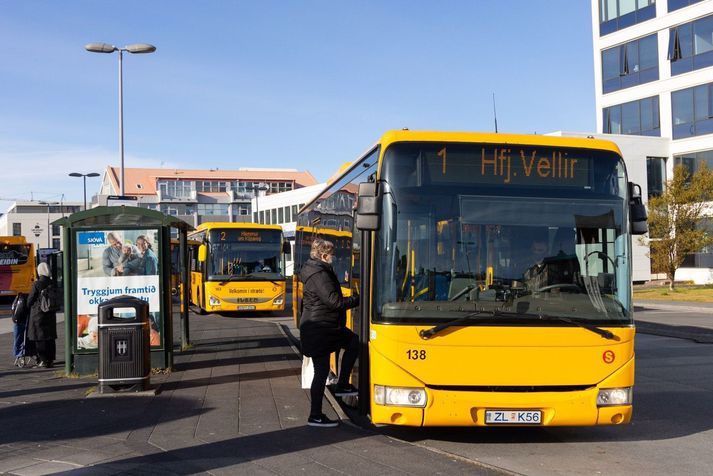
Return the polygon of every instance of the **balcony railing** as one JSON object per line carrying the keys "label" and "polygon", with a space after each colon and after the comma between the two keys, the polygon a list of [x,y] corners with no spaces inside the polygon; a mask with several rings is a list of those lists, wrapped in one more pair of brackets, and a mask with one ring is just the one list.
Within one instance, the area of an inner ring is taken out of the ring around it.
{"label": "balcony railing", "polygon": [[160,202],[173,202],[190,203],[197,202],[197,194],[195,190],[192,190],[186,193],[180,193],[176,194],[168,193],[162,191],[158,188],[157,195]]}

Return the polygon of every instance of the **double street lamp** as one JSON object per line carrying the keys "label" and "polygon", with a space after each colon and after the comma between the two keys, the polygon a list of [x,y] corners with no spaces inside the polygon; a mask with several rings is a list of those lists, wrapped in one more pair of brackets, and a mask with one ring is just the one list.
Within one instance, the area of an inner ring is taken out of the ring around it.
{"label": "double street lamp", "polygon": [[[89,177],[98,177],[101,175],[98,173],[94,173],[94,172],[86,174],[78,173],[74,172],[69,174],[69,176],[74,177],[82,177],[83,179],[84,191],[84,210],[87,210],[86,187],[86,178]],[[123,176],[122,178],[122,186],[123,184]]]}
{"label": "double street lamp", "polygon": [[123,70],[122,63],[124,51],[134,54],[143,54],[152,53],[157,50],[155,46],[148,44],[133,44],[121,48],[104,43],[90,43],[84,46],[87,51],[98,53],[111,53],[118,52],[119,64],[119,130],[121,170],[120,173],[120,192],[123,197],[125,194],[124,159],[123,119]]}

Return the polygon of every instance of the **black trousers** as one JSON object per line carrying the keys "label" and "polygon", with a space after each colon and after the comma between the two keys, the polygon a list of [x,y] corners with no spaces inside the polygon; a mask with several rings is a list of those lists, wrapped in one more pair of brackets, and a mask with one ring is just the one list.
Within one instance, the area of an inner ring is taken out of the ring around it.
{"label": "black trousers", "polygon": [[54,361],[56,356],[56,350],[55,339],[45,340],[35,341],[37,352],[38,358],[40,361],[50,363]]}
{"label": "black trousers", "polygon": [[[330,354],[319,356],[313,356],[312,360],[314,368],[314,375],[310,391],[311,395],[311,408],[310,415],[317,416],[322,413],[322,402],[327,380],[329,373]],[[348,385],[351,372],[358,356],[359,348],[359,340],[357,335],[349,331],[351,336],[344,344],[343,348],[345,351],[341,361],[341,365],[338,378],[338,386]]]}

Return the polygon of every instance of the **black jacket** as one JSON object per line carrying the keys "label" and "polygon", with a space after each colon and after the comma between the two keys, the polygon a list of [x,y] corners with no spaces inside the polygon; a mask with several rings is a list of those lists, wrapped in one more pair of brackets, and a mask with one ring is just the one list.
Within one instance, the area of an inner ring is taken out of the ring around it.
{"label": "black jacket", "polygon": [[43,312],[40,308],[40,296],[42,290],[52,285],[50,278],[41,275],[38,280],[33,283],[33,286],[28,298],[27,303],[30,310],[30,316],[27,326],[27,335],[28,339],[36,341],[49,340],[57,339],[56,322],[56,312]]}
{"label": "black jacket", "polygon": [[344,338],[346,310],[358,306],[359,302],[359,296],[344,297],[338,280],[331,266],[321,261],[310,259],[303,264],[300,274],[300,279],[303,284],[302,312],[300,322],[300,333],[303,353],[308,356],[320,356],[336,351],[340,346]]}

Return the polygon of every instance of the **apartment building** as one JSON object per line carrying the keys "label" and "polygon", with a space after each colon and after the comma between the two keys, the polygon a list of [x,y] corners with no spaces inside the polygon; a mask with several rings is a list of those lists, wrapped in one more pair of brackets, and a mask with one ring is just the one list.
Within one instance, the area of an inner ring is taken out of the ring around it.
{"label": "apartment building", "polygon": [[[704,164],[713,169],[713,0],[591,0],[592,14],[597,132],[607,134],[654,136],[669,140],[668,155],[646,157],[646,167],[649,193],[655,193],[672,176],[675,165],[683,165],[693,173]],[[713,282],[713,247],[689,256],[675,279]],[[700,225],[713,231],[713,218],[704,220]]]}
{"label": "apartment building", "polygon": [[[298,189],[317,184],[316,180],[309,172],[292,169],[252,169],[221,170],[125,168],[125,196],[137,197],[137,205],[143,207],[160,211],[179,218],[194,226],[206,221],[251,222],[254,214],[250,201],[255,198]],[[92,205],[106,205],[109,196],[119,195],[120,189],[119,183],[120,169],[116,167],[107,167],[103,175],[99,193],[92,200]]]}

